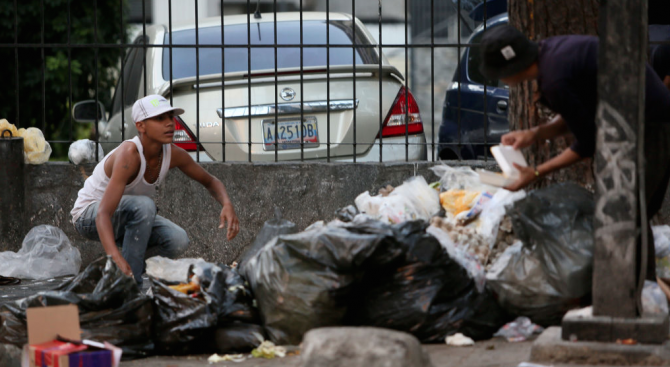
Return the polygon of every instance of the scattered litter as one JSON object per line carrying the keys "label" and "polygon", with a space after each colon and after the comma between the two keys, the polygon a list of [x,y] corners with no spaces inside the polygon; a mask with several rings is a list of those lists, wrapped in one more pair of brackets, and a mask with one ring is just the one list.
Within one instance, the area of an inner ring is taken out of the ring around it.
{"label": "scattered litter", "polygon": [[628,339],[622,339],[624,340],[618,339],[616,340],[616,344],[625,345],[636,345],[638,342],[634,339],[630,339],[630,338]]}
{"label": "scattered litter", "polygon": [[280,346],[276,346],[275,344],[270,341],[263,341],[256,349],[252,350],[251,355],[255,358],[272,359],[276,357],[283,358],[286,356],[286,348]]}
{"label": "scattered litter", "polygon": [[168,282],[183,283],[188,283],[193,267],[197,264],[202,264],[207,263],[201,258],[186,258],[175,260],[159,256],[155,256],[146,260],[146,275]]}
{"label": "scattered litter", "polygon": [[45,280],[60,276],[78,274],[81,266],[81,256],[79,250],[73,246],[63,231],[56,227],[48,225],[40,225],[31,229],[24,239],[20,250],[15,253],[10,251],[0,252],[0,276],[28,279]]}
{"label": "scattered litter", "polygon": [[488,345],[486,348],[486,350],[495,350],[495,345]]}
{"label": "scattered litter", "polygon": [[452,346],[473,346],[475,343],[472,339],[460,333],[456,333],[455,335],[449,336],[446,337],[446,344]]}
{"label": "scattered litter", "polygon": [[540,334],[545,330],[542,327],[532,323],[528,317],[522,316],[504,326],[493,336],[504,337],[509,342],[518,342],[525,341],[534,334]]}
{"label": "scattered litter", "polygon": [[553,367],[553,365],[543,365],[534,363],[522,362],[516,367]]}
{"label": "scattered litter", "polygon": [[216,363],[229,361],[238,363],[246,361],[247,357],[245,355],[241,354],[228,354],[220,356],[217,354],[212,354],[208,359],[209,364],[214,364]]}

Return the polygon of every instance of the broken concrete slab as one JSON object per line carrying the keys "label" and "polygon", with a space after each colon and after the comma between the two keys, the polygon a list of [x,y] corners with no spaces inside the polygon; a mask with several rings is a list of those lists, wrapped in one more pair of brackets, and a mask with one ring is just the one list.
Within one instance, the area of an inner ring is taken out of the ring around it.
{"label": "broken concrete slab", "polygon": [[343,367],[348,366],[385,367],[433,367],[430,357],[422,347],[417,338],[407,333],[387,329],[368,327],[329,327],[310,330],[305,336],[303,340],[302,362],[301,367]]}
{"label": "broken concrete slab", "polygon": [[589,341],[566,341],[561,338],[562,331],[560,327],[550,327],[543,332],[533,344],[531,351],[531,361],[536,363],[553,364],[611,365],[623,365],[670,366],[670,344],[656,345],[643,344],[629,345]]}

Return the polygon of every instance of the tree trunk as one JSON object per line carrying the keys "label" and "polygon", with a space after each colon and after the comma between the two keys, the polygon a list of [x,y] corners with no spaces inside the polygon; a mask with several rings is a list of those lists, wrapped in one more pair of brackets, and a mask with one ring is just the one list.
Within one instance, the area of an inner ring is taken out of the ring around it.
{"label": "tree trunk", "polygon": [[[516,28],[536,42],[551,36],[570,34],[584,34],[597,35],[599,0],[510,0],[508,5],[510,25]],[[510,107],[508,116],[511,130],[527,129],[536,126],[547,123],[553,115],[552,111],[536,102],[537,96],[537,83],[533,81],[511,88],[509,97]],[[556,182],[573,181],[592,189],[593,179],[590,158],[573,166],[548,175],[534,185],[534,188],[543,187]],[[544,142],[539,142],[533,146],[526,149],[524,153],[530,166],[539,165],[568,148],[572,142],[572,137],[566,137]]]}

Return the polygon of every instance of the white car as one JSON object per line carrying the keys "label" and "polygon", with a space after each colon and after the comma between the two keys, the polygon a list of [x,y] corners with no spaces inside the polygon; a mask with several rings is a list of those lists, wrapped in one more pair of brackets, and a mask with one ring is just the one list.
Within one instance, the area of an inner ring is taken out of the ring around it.
{"label": "white car", "polygon": [[[124,82],[117,85],[108,121],[99,121],[100,142],[106,153],[137,133],[131,114],[132,104],[144,95],[161,94],[186,111],[176,121],[175,144],[185,149],[198,161],[254,161],[317,160],[375,162],[426,160],[426,148],[422,121],[416,101],[404,85],[402,74],[381,55],[372,36],[361,22],[347,14],[327,13],[304,12],[301,19],[300,13],[278,13],[276,23],[273,14],[263,14],[259,20],[250,15],[250,28],[247,15],[226,16],[221,27],[221,17],[200,20],[198,26],[197,52],[195,23],[173,27],[171,36],[165,25],[154,25],[146,28],[147,45],[145,61],[142,47],[131,48],[124,62]],[[94,121],[94,101],[83,101],[73,107],[74,120],[81,122]],[[141,46],[142,35],[134,43]]]}

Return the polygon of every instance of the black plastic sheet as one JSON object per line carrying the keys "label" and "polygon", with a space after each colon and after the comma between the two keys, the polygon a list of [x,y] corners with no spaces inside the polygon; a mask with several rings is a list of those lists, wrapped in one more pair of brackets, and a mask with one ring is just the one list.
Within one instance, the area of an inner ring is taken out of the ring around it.
{"label": "black plastic sheet", "polygon": [[79,275],[61,286],[59,290],[42,292],[15,302],[6,304],[0,307],[0,343],[8,343],[21,347],[27,343],[26,312],[27,308],[74,304],[79,308],[80,325],[83,339],[109,342],[123,349],[125,359],[145,356],[152,353],[151,331],[152,313],[151,299],[141,293],[134,279],[123,274],[111,259],[102,258],[92,263]]}
{"label": "black plastic sheet", "polygon": [[516,316],[528,316],[534,323],[544,326],[560,324],[563,316],[569,309],[585,305],[592,288],[592,267],[594,246],[593,229],[594,202],[593,195],[585,189],[575,184],[560,184],[528,193],[527,197],[517,202],[507,210],[507,214],[511,216],[514,232],[524,244],[510,247],[493,266],[487,276],[488,284],[498,297],[501,305]]}
{"label": "black plastic sheet", "polygon": [[265,222],[263,226],[252,244],[242,256],[238,266],[241,273],[244,273],[244,269],[248,260],[259,252],[261,248],[274,238],[280,235],[297,233],[298,231],[296,225],[292,222],[282,218],[281,212],[277,207],[275,210],[275,217]]}

